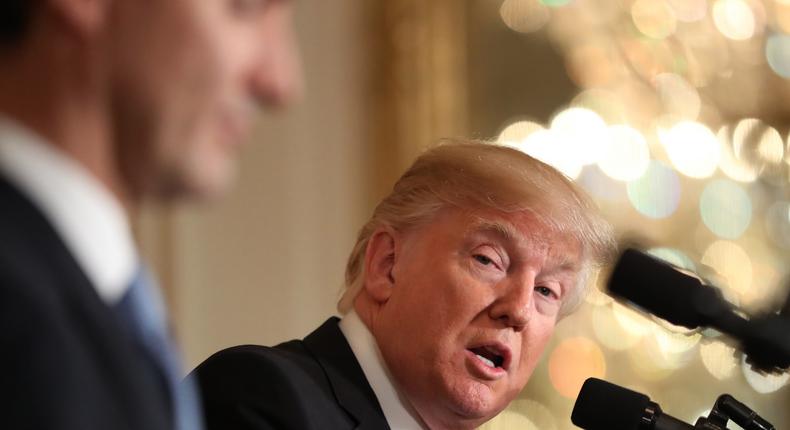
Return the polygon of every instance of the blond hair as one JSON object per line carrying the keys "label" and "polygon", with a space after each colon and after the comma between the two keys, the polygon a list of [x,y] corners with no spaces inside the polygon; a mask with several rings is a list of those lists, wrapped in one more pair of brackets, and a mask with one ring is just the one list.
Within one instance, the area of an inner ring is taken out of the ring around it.
{"label": "blond hair", "polygon": [[600,215],[596,207],[583,191],[556,169],[516,149],[476,140],[444,140],[422,154],[395,184],[391,193],[378,204],[368,222],[362,227],[348,260],[345,275],[345,290],[338,304],[339,313],[344,314],[352,308],[354,299],[362,289],[365,252],[371,235],[380,227],[388,226],[400,232],[429,222],[438,211],[443,208],[476,209],[492,209],[507,213],[528,211],[533,214],[546,226],[557,233],[571,235],[577,239],[582,247],[583,266],[577,285],[564,301],[561,315],[567,315],[581,302],[586,291],[587,278],[592,268],[604,264],[611,256],[615,247],[611,227]]}

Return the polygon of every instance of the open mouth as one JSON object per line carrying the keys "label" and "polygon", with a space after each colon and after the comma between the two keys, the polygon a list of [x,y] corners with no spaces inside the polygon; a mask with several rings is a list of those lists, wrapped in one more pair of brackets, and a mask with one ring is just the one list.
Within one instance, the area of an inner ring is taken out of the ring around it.
{"label": "open mouth", "polygon": [[505,360],[505,356],[496,349],[488,346],[480,346],[482,347],[470,348],[468,349],[475,355],[477,359],[490,368],[499,368],[504,369]]}

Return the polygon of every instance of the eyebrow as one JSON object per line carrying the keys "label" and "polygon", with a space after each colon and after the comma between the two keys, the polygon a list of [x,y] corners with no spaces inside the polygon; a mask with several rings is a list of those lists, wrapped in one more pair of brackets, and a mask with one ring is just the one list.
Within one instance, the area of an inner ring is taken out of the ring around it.
{"label": "eyebrow", "polygon": [[[544,241],[543,239],[539,239],[534,235],[530,235],[526,237],[520,232],[511,223],[504,221],[497,221],[480,218],[469,228],[468,233],[474,233],[493,234],[506,241],[520,245],[528,241]],[[557,256],[557,262],[554,272],[569,271],[580,271],[582,267],[582,262],[564,253]]]}
{"label": "eyebrow", "polygon": [[474,233],[478,232],[483,233],[492,233],[506,240],[514,242],[521,242],[524,240],[522,235],[518,231],[512,224],[505,222],[497,221],[493,221],[485,219],[479,219],[469,230],[469,232]]}

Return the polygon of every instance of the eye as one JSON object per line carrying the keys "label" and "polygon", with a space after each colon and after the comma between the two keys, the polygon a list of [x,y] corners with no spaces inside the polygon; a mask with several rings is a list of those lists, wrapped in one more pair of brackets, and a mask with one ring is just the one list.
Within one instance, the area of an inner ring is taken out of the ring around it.
{"label": "eye", "polygon": [[538,293],[539,294],[545,297],[553,298],[557,298],[557,296],[551,288],[543,286],[538,286],[534,288]]}
{"label": "eye", "polygon": [[507,256],[501,251],[490,245],[480,245],[471,250],[467,255],[472,258],[471,264],[476,268],[490,274],[495,273],[502,273],[507,271],[508,263]]}
{"label": "eye", "polygon": [[472,257],[477,261],[477,262],[483,265],[487,266],[489,265],[493,265],[494,263],[492,259],[484,255],[480,254],[477,254]]}

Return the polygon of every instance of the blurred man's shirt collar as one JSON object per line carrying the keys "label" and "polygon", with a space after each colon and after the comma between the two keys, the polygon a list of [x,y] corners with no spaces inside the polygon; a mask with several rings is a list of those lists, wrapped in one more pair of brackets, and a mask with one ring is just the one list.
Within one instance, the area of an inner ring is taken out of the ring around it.
{"label": "blurred man's shirt collar", "polygon": [[8,118],[0,116],[0,170],[7,179],[30,199],[51,223],[104,302],[110,305],[115,304],[125,292],[135,273],[138,262],[132,234],[128,219],[121,205],[108,189],[80,165],[54,146],[46,144],[43,139],[30,130]]}
{"label": "blurred man's shirt collar", "polygon": [[339,324],[340,328],[351,348],[377,398],[391,430],[419,430],[424,428],[419,422],[416,414],[406,400],[400,395],[392,382],[392,378],[386,366],[373,336],[357,314],[352,310],[343,317]]}

